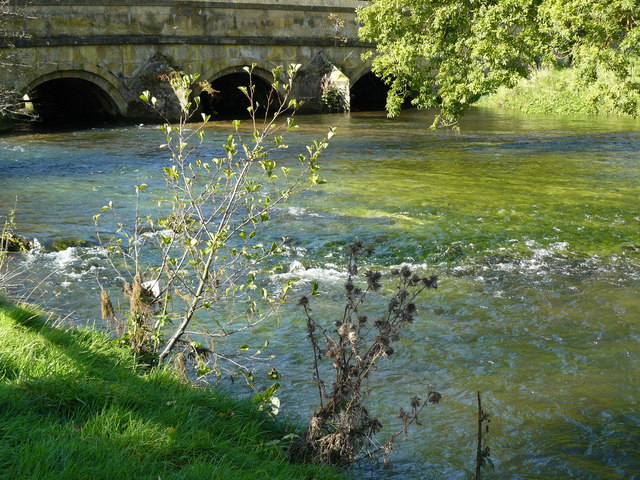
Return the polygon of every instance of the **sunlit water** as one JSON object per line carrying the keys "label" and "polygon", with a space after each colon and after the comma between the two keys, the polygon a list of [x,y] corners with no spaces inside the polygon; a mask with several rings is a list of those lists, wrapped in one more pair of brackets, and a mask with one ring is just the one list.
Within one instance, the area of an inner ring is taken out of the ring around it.
{"label": "sunlit water", "polygon": [[[428,408],[408,442],[399,442],[391,466],[376,470],[373,477],[394,479],[471,478],[475,459],[476,390],[480,390],[492,418],[489,442],[496,472],[486,472],[486,478],[565,478],[598,479],[640,478],[640,122],[618,119],[533,117],[493,111],[474,111],[463,121],[461,134],[428,131],[429,116],[408,111],[398,120],[388,120],[381,114],[303,117],[292,145],[321,136],[330,123],[339,131],[321,165],[327,184],[299,196],[276,212],[266,235],[291,237],[287,256],[280,260],[291,270],[272,280],[300,279],[296,294],[308,291],[311,280],[319,280],[322,296],[313,300],[314,315],[333,322],[345,272],[345,247],[357,237],[377,247],[371,263],[385,271],[403,262],[440,277],[440,288],[424,297],[419,320],[407,330],[392,362],[383,365],[372,382],[371,406],[391,431],[399,426],[394,414],[413,397],[435,389],[444,395],[441,404]],[[0,215],[15,207],[18,231],[50,248],[58,240],[78,239],[90,242],[85,246],[32,254],[13,262],[38,289],[31,295],[51,309],[72,314],[70,321],[100,324],[97,280],[110,284],[110,272],[97,242],[92,216],[110,200],[119,205],[131,205],[133,185],[144,182],[159,190],[165,154],[157,148],[162,136],[155,128],[143,126],[0,138]],[[262,326],[249,340],[257,344],[270,337],[274,365],[281,373],[283,413],[304,416],[315,406],[309,354],[304,348],[305,328],[299,310],[289,304],[277,325]],[[206,151],[213,154],[226,134],[225,124],[211,126]]]}

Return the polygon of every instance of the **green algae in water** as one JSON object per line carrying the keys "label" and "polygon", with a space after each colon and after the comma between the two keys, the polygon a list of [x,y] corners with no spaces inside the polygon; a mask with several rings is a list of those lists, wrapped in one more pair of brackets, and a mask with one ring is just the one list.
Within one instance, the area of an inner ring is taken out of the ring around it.
{"label": "green algae in water", "polygon": [[[331,321],[339,304],[346,246],[356,237],[377,245],[371,264],[386,271],[403,261],[441,277],[440,288],[422,299],[421,316],[404,337],[393,362],[381,366],[371,405],[393,429],[396,411],[413,397],[435,388],[445,395],[440,405],[425,413],[425,427],[412,433],[413,442],[399,444],[392,468],[375,474],[395,479],[468,478],[474,467],[475,390],[480,390],[492,418],[490,444],[497,470],[486,478],[553,478],[614,479],[640,476],[637,446],[640,441],[640,163],[640,123],[632,120],[526,116],[483,109],[465,117],[460,134],[428,131],[428,115],[409,111],[392,121],[379,114],[304,117],[296,143],[323,135],[327,124],[338,125],[338,134],[321,166],[328,184],[297,197],[293,203],[275,212],[267,236],[290,236],[289,255],[281,261],[292,268],[281,277],[302,279],[296,293],[307,292],[311,280],[318,279],[323,296],[314,300],[314,313]],[[134,184],[144,182],[158,189],[163,155],[155,146],[161,141],[156,130],[131,128],[93,131],[24,139],[6,138],[0,142],[0,208],[12,204],[19,193],[18,216],[19,230],[46,241],[64,237],[93,238],[92,216],[111,198],[126,204]],[[96,250],[80,248],[32,256],[25,266],[50,278],[45,282],[55,301],[82,317],[95,318],[100,312],[86,291],[96,272],[104,283],[114,282]],[[309,357],[299,348],[306,340],[299,312],[287,305],[277,326],[263,328],[254,335],[271,339],[282,386],[283,410],[304,415],[315,407]],[[213,124],[210,136],[224,139],[225,125]]]}

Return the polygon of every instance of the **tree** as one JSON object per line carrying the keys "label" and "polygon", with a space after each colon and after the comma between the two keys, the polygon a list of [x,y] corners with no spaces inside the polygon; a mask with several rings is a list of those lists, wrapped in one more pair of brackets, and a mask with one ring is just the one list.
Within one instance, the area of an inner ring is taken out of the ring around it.
{"label": "tree", "polygon": [[373,71],[391,86],[386,105],[390,115],[397,115],[407,94],[413,96],[412,103],[418,107],[440,109],[433,126],[455,123],[470,105],[482,95],[494,92],[500,86],[513,86],[518,80],[529,77],[534,69],[548,66],[569,65],[578,70],[580,82],[591,87],[594,102],[609,100],[617,113],[637,115],[640,110],[640,84],[632,77],[633,69],[640,53],[640,4],[635,0],[373,0],[368,6],[359,10],[360,38],[377,43],[377,52],[373,57]]}
{"label": "tree", "polygon": [[[198,370],[202,375],[211,371],[204,363],[203,351],[215,362],[218,357],[213,346],[213,341],[255,326],[269,316],[284,299],[290,284],[270,293],[265,260],[282,251],[284,240],[267,243],[259,234],[261,225],[269,221],[271,210],[299,191],[322,182],[318,174],[318,160],[334,133],[332,128],[324,139],[315,141],[289,163],[278,163],[277,154],[289,148],[282,138],[296,128],[293,117],[299,103],[290,97],[293,79],[300,65],[291,65],[286,72],[279,68],[272,70],[273,80],[271,92],[260,106],[256,97],[254,83],[240,89],[249,101],[250,118],[244,126],[239,120],[232,123],[233,131],[213,157],[206,151],[212,147],[205,142],[207,114],[200,125],[189,123],[199,107],[199,98],[193,91],[211,87],[196,75],[172,74],[167,79],[180,104],[182,114],[177,124],[166,123],[160,127],[166,138],[163,146],[168,152],[168,164],[162,169],[166,187],[157,191],[143,183],[135,187],[136,201],[133,221],[128,222],[123,219],[118,208],[110,202],[94,218],[97,224],[106,212],[114,215],[117,229],[110,238],[105,238],[98,228],[98,236],[111,254],[112,265],[117,277],[128,280],[123,292],[130,298],[125,337],[136,350],[149,355],[151,361],[163,362],[176,346],[188,349],[202,365]],[[103,317],[114,318],[114,312],[108,295],[102,290]],[[194,334],[211,342],[211,348],[184,339]],[[156,207],[143,216],[144,201],[151,194]],[[140,98],[154,108],[158,102],[147,90]],[[199,316],[208,326],[199,330],[192,325]],[[246,67],[251,80],[253,68]]]}

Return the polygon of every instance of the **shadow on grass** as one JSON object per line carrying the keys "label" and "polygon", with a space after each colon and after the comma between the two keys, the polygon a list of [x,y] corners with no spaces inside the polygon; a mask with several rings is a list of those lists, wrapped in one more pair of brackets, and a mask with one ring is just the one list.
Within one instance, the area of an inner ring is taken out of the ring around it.
{"label": "shadow on grass", "polygon": [[0,301],[0,310],[8,320],[0,318],[0,471],[9,478],[48,478],[135,479],[204,478],[239,479],[273,478],[328,479],[342,476],[337,470],[308,465],[292,465],[287,462],[282,438],[287,432],[286,426],[272,421],[252,407],[211,390],[197,388],[180,380],[171,370],[158,368],[146,370],[136,365],[136,359],[129,350],[119,347],[102,334],[88,331],[51,328],[36,312]]}

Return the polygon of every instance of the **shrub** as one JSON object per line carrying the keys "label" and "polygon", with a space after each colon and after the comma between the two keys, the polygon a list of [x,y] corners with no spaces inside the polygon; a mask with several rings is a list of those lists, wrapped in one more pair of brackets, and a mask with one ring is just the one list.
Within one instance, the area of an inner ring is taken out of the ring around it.
{"label": "shrub", "polygon": [[[163,168],[167,192],[161,192],[160,211],[145,215],[140,212],[141,196],[149,192],[146,184],[136,186],[136,215],[131,223],[124,222],[111,202],[94,218],[97,223],[107,211],[115,215],[118,228],[112,237],[102,241],[111,253],[112,265],[117,275],[127,280],[129,305],[126,339],[139,351],[149,355],[152,361],[163,362],[176,346],[183,346],[202,363],[206,353],[216,358],[213,340],[250,328],[267,318],[282,303],[291,285],[286,285],[278,292],[269,291],[259,280],[259,269],[268,258],[281,251],[284,240],[265,245],[259,235],[260,226],[269,221],[271,209],[302,189],[320,183],[318,160],[334,132],[331,128],[327,137],[308,145],[305,152],[297,155],[297,167],[279,166],[271,154],[289,148],[282,137],[297,128],[293,119],[298,103],[290,98],[292,81],[300,65],[293,65],[284,73],[280,67],[272,72],[274,80],[266,105],[259,105],[254,95],[254,85],[240,88],[249,100],[249,129],[236,120],[219,157],[204,158],[200,147],[205,137],[205,125],[210,117],[203,114],[203,122],[195,127],[188,124],[199,105],[199,97],[193,97],[194,86],[202,86],[197,75],[176,74],[168,78],[183,111],[176,126],[166,122],[161,128],[165,136],[164,149],[168,150],[170,163]],[[213,331],[196,333],[212,341],[208,347],[186,340],[187,329],[197,315],[201,315]],[[146,92],[140,98],[155,109],[157,101]],[[200,364],[199,372],[204,375],[212,369]],[[245,68],[251,78],[253,68]],[[230,312],[225,307],[230,305],[236,308]]]}
{"label": "shrub", "polygon": [[[344,286],[346,301],[343,314],[331,328],[313,318],[309,297],[302,297],[299,302],[306,315],[308,336],[313,354],[313,372],[318,391],[319,407],[313,414],[304,435],[292,445],[291,454],[293,460],[331,464],[349,464],[390,452],[395,439],[406,431],[409,424],[418,422],[420,413],[426,405],[438,402],[442,396],[437,392],[429,392],[424,400],[414,396],[410,403],[410,410],[401,409],[398,415],[404,424],[403,430],[392,435],[382,444],[375,439],[383,424],[365,408],[365,402],[370,392],[367,385],[380,360],[390,358],[395,352],[393,345],[399,340],[401,331],[414,321],[417,313],[416,301],[423,291],[437,288],[437,276],[421,277],[405,266],[390,273],[396,285],[392,295],[386,303],[386,308],[373,319],[368,318],[365,307],[370,297],[382,289],[382,273],[368,269],[363,275],[359,275],[358,262],[363,255],[372,253],[357,241],[350,249],[350,257],[347,280]],[[326,382],[320,365],[325,362],[331,364],[335,377],[332,383]]]}

